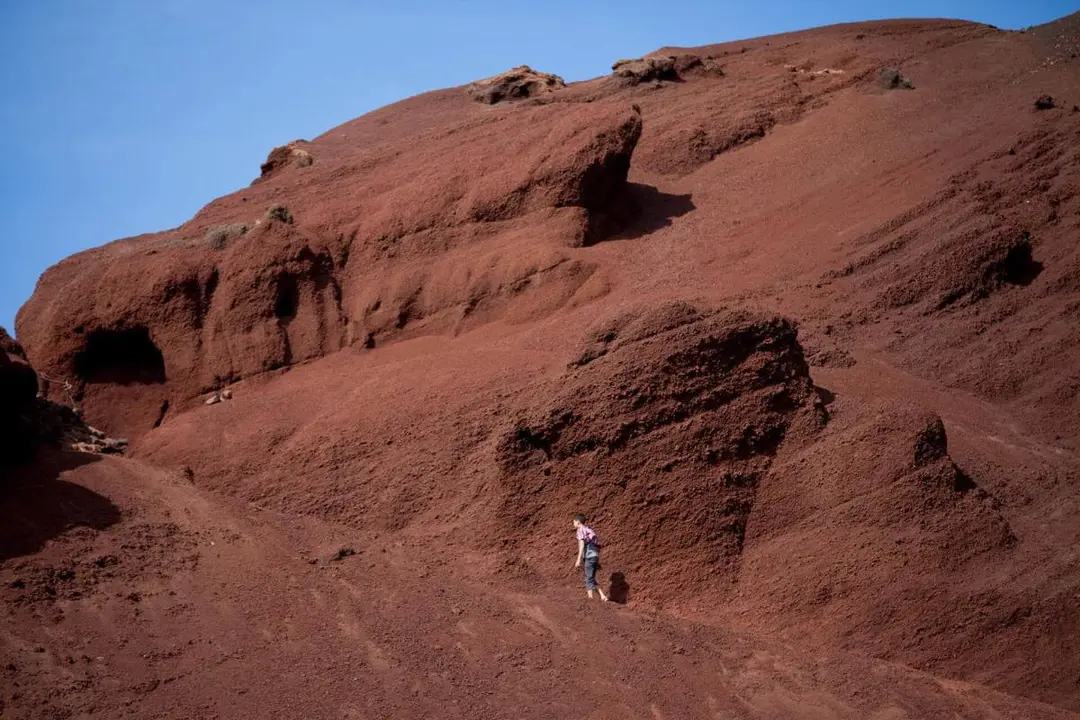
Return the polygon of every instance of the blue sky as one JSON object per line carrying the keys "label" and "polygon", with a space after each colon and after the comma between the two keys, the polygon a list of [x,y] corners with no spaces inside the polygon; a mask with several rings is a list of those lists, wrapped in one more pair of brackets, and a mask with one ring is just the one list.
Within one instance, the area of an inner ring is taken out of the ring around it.
{"label": "blue sky", "polygon": [[369,110],[422,91],[464,83],[524,63],[575,81],[606,73],[614,59],[642,54],[664,45],[699,45],[839,22],[890,17],[957,17],[1014,29],[1040,23],[1080,10],[1080,0],[854,1],[779,0],[735,1],[555,0],[547,2],[504,0],[289,1],[281,0],[0,0],[0,136],[5,144],[0,171],[0,216],[4,220],[0,261],[0,324],[13,332],[13,318],[45,268],[70,254],[117,238],[177,226],[212,199],[249,184],[272,146],[297,138],[309,138]]}

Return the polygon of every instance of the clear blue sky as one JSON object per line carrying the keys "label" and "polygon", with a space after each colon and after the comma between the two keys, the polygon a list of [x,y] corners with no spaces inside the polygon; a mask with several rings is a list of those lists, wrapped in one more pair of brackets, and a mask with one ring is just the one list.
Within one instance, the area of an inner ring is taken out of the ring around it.
{"label": "clear blue sky", "polygon": [[214,198],[249,184],[271,147],[296,138],[309,138],[369,110],[422,91],[459,84],[524,63],[575,81],[607,73],[613,59],[642,54],[664,45],[699,45],[839,22],[890,17],[956,17],[1016,28],[1041,23],[1080,9],[1080,0],[937,0],[749,0],[618,1],[418,0],[0,0],[0,139],[4,144],[0,175],[0,324],[13,331],[13,317],[45,268],[72,253],[117,238],[177,226]]}

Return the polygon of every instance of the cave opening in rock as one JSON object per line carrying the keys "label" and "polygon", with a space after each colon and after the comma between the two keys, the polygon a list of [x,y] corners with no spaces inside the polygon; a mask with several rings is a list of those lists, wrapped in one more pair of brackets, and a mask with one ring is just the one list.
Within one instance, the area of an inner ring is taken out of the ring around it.
{"label": "cave opening in rock", "polygon": [[88,383],[139,384],[165,383],[166,377],[164,360],[160,350],[152,340],[148,329],[143,326],[121,330],[95,330],[87,334],[84,347],[75,357],[75,371],[79,378]]}

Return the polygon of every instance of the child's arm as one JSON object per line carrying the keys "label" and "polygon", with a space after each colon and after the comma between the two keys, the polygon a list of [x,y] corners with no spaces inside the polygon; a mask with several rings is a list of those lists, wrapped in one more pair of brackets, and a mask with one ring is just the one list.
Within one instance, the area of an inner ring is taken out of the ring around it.
{"label": "child's arm", "polygon": [[584,540],[578,538],[578,547],[575,564],[575,567],[580,567],[582,561],[585,545]]}

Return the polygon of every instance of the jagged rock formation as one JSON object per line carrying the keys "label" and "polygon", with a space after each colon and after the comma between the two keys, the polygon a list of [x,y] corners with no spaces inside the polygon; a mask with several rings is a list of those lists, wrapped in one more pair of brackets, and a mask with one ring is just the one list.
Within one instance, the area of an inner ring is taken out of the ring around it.
{"label": "jagged rock formation", "polygon": [[538,72],[527,66],[523,65],[501,74],[472,83],[468,89],[469,96],[479,102],[492,105],[505,101],[533,98],[565,88],[565,83],[561,77],[547,73]]}
{"label": "jagged rock formation", "polygon": [[296,140],[284,145],[273,148],[266,160],[260,167],[261,175],[254,182],[262,182],[282,171],[289,168],[304,168],[313,164],[315,160],[307,148],[309,144],[306,140]]}
{"label": "jagged rock formation", "polygon": [[613,76],[633,85],[645,82],[672,81],[680,81],[692,74],[723,76],[723,70],[713,57],[683,53],[676,55],[662,55],[616,61],[612,66]]}

